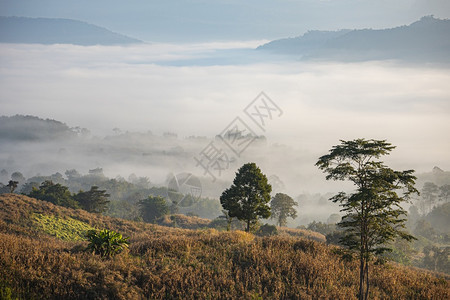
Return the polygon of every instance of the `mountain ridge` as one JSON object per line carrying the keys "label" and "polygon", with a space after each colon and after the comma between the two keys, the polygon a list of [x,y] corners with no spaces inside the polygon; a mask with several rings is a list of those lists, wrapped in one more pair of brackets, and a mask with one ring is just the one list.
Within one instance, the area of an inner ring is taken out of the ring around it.
{"label": "mountain ridge", "polygon": [[0,16],[0,43],[16,43],[39,44],[71,44],[84,46],[103,45],[117,45],[138,44],[143,42],[137,39],[113,32],[105,28],[85,22],[72,19],[58,18],[35,18],[11,16]]}
{"label": "mountain ridge", "polygon": [[266,51],[271,53],[297,56],[305,60],[327,60],[350,61],[381,60],[393,59],[426,62],[443,62],[450,63],[450,19],[437,19],[432,16],[426,16],[408,25],[385,29],[363,29],[332,31],[310,31],[299,37],[274,40],[258,47],[257,50]]}

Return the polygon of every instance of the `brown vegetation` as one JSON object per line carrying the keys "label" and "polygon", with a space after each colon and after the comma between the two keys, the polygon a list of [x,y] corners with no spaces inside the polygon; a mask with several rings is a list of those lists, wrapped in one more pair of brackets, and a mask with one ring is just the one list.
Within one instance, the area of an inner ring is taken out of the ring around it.
{"label": "brown vegetation", "polygon": [[[110,218],[77,210],[63,208],[23,196],[10,195],[0,195],[0,298],[15,297],[26,299],[251,299],[259,298],[268,299],[351,299],[356,297],[358,286],[358,263],[354,261],[343,261],[338,253],[339,248],[327,246],[323,243],[287,235],[260,238],[241,231],[221,232],[214,229],[191,230],[165,227]],[[449,279],[437,274],[391,264],[373,265],[371,299],[450,299]],[[106,228],[120,232],[130,237],[130,249],[112,259],[103,259],[93,254],[84,252],[86,242],[65,241],[41,232],[29,226],[32,221],[29,217],[34,213],[50,214],[79,220],[99,229]]]}

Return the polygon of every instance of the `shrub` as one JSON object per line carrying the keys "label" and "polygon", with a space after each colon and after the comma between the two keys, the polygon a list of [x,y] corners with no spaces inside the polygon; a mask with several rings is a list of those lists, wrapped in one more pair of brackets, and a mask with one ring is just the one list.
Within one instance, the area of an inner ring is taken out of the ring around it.
{"label": "shrub", "polygon": [[277,229],[275,225],[265,224],[263,225],[262,225],[256,233],[256,235],[261,236],[270,236],[277,235],[278,233]]}
{"label": "shrub", "polygon": [[91,230],[87,232],[86,236],[89,242],[87,250],[99,255],[102,257],[108,258],[120,253],[125,249],[123,248],[128,248],[129,243],[128,238],[124,238],[120,233],[105,229],[101,231]]}

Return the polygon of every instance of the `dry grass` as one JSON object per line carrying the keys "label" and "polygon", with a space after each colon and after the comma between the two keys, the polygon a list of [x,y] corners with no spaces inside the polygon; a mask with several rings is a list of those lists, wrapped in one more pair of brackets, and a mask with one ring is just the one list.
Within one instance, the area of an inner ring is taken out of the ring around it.
{"label": "dry grass", "polygon": [[[0,295],[10,292],[14,296],[25,299],[232,299],[355,299],[358,283],[357,262],[346,262],[341,260],[335,249],[323,243],[287,235],[261,238],[240,231],[222,232],[212,229],[190,230],[123,221],[79,211],[50,206],[46,203],[22,196],[0,195]],[[60,218],[68,217],[85,222],[93,227],[113,229],[131,237],[130,250],[109,260],[80,251],[87,243],[64,241],[29,228],[27,216],[44,212],[48,215],[58,213]],[[449,279],[424,271],[389,264],[381,266],[373,266],[371,281],[371,299],[450,299]]]}
{"label": "dry grass", "polygon": [[211,221],[212,220],[197,217],[193,216],[189,217],[181,214],[176,214],[174,215],[167,215],[162,218],[162,220],[160,220],[158,224],[165,226],[174,227],[179,227],[187,229],[197,229],[206,228],[210,225]]}
{"label": "dry grass", "polygon": [[289,235],[289,236],[305,238],[321,242],[326,242],[326,238],[323,234],[316,232],[304,229],[297,229],[285,227],[278,227],[278,233],[282,235]]}

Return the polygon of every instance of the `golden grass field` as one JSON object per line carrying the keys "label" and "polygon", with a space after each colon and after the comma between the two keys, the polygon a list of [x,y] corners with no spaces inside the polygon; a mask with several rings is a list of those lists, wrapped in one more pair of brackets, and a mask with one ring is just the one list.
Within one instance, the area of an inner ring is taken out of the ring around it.
{"label": "golden grass field", "polygon": [[[0,198],[0,299],[355,299],[358,287],[358,261],[343,261],[337,247],[324,244],[322,235],[311,232],[284,228],[279,229],[280,235],[271,237],[259,237],[241,231],[221,232],[214,229],[182,229],[122,220],[56,206],[50,203],[15,194],[2,194]],[[371,264],[370,299],[450,299],[450,281],[448,276],[419,269],[410,268],[391,263],[380,265]],[[115,230],[130,238],[130,248],[111,259],[104,259],[84,251],[88,242],[79,239],[88,228]]]}

